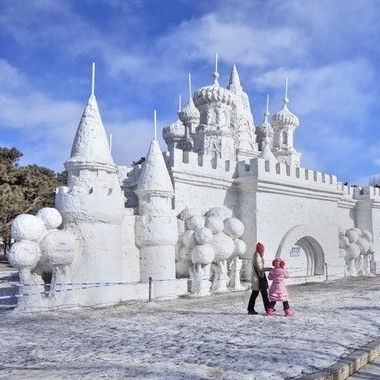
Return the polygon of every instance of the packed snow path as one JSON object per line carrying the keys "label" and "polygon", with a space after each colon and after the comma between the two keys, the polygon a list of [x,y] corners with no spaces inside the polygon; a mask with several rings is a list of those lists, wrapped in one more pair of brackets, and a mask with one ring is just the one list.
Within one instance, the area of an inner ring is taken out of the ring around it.
{"label": "packed snow path", "polygon": [[274,379],[294,378],[328,367],[344,356],[380,335],[380,286],[379,277],[366,278],[347,278],[328,283],[319,283],[289,286],[290,304],[295,313],[294,318],[285,318],[278,302],[276,317],[264,316],[262,302],[258,297],[257,309],[261,315],[247,315],[246,307],[250,295],[249,291],[224,293],[202,298],[185,298],[161,302],[132,301],[121,306],[93,309],[64,310],[35,314],[20,315],[5,308],[1,308],[0,378],[57,378],[84,379],[103,378],[186,379]]}

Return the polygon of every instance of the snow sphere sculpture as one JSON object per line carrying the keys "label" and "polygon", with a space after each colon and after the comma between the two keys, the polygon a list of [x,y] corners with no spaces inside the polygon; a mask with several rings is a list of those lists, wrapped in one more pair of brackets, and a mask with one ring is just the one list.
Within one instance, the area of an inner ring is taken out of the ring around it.
{"label": "snow sphere sculpture", "polygon": [[223,219],[220,218],[215,216],[209,216],[208,218],[207,216],[205,223],[205,227],[211,230],[213,234],[216,234],[223,231],[224,227],[224,224]]}
{"label": "snow sphere sculpture", "polygon": [[357,228],[353,228],[346,231],[346,235],[350,242],[351,243],[356,243],[359,238],[360,235],[356,229]]}
{"label": "snow sphere sculpture", "polygon": [[41,238],[46,231],[46,228],[43,220],[35,216],[27,214],[19,214],[13,221],[11,227],[11,235],[17,243],[22,240],[36,241],[37,242]]}
{"label": "snow sphere sculpture", "polygon": [[212,243],[213,239],[213,235],[211,230],[207,228],[203,227],[196,230],[195,229],[194,236],[196,241],[198,245],[206,244],[208,245]]}
{"label": "snow sphere sculpture", "polygon": [[49,230],[58,228],[62,223],[62,217],[58,210],[54,208],[50,208],[46,207],[41,209],[37,212],[36,216],[40,218],[44,221],[46,228]]}
{"label": "snow sphere sculpture", "polygon": [[214,257],[214,250],[213,246],[209,245],[196,245],[192,250],[191,254],[192,262],[195,264],[202,264],[206,265],[211,263],[213,261]]}
{"label": "snow sphere sculpture", "polygon": [[234,247],[233,256],[237,256],[238,257],[244,255],[244,254],[246,251],[246,246],[245,242],[239,239],[235,239],[234,242]]}
{"label": "snow sphere sculpture", "polygon": [[71,264],[74,258],[75,248],[75,240],[74,235],[67,231],[57,230],[51,232],[45,236],[41,243],[42,256],[44,261],[47,260],[50,264],[54,266],[63,265],[67,265]]}
{"label": "snow sphere sculpture", "polygon": [[204,215],[208,217],[213,216],[215,216],[222,219],[223,220],[232,216],[232,212],[228,209],[223,207],[215,207],[211,209]]}
{"label": "snow sphere sculpture", "polygon": [[372,240],[372,236],[371,232],[370,232],[367,230],[363,230],[362,233],[362,237],[369,241],[370,243]]}
{"label": "snow sphere sculpture", "polygon": [[185,247],[190,248],[194,247],[197,243],[195,239],[194,232],[194,230],[187,230],[183,235],[183,242],[185,246]]}
{"label": "snow sphere sculpture", "polygon": [[214,235],[213,241],[213,245],[215,252],[214,262],[215,261],[223,261],[228,259],[232,254],[235,248],[235,245],[233,240],[227,235],[223,233],[219,233],[219,234]]}
{"label": "snow sphere sculpture", "polygon": [[360,237],[357,241],[356,243],[358,246],[360,250],[360,253],[364,254],[368,252],[370,246],[369,241],[362,237]]}
{"label": "snow sphere sculpture", "polygon": [[348,247],[350,243],[350,242],[347,236],[340,236],[339,239],[339,248],[343,248],[343,249]]}
{"label": "snow sphere sculpture", "polygon": [[11,265],[16,268],[20,270],[25,269],[33,269],[37,264],[39,260],[41,252],[37,244],[33,242],[24,240],[19,242],[14,243],[11,247],[8,254],[8,259]]}
{"label": "snow sphere sculpture", "polygon": [[189,230],[196,230],[196,229],[204,227],[205,223],[205,219],[201,216],[197,215],[194,215],[185,220],[186,228]]}
{"label": "snow sphere sculpture", "polygon": [[359,246],[353,243],[351,243],[346,249],[346,254],[345,258],[346,262],[348,262],[357,258],[360,254],[360,250]]}
{"label": "snow sphere sculpture", "polygon": [[346,255],[346,250],[342,248],[340,248],[339,251],[339,257],[345,257]]}
{"label": "snow sphere sculpture", "polygon": [[244,231],[244,226],[242,222],[236,218],[230,217],[231,218],[227,218],[224,222],[224,231],[227,235],[233,239],[235,239],[239,238],[243,235]]}
{"label": "snow sphere sculpture", "polygon": [[197,215],[197,216],[201,216],[201,214],[200,210],[193,208],[185,208],[183,211],[182,210],[178,216],[178,217],[180,220],[185,221],[192,216]]}

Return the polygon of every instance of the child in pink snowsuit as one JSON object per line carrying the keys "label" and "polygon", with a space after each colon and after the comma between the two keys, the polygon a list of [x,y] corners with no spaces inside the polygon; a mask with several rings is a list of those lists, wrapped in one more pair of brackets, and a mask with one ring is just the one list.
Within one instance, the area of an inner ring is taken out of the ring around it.
{"label": "child in pink snowsuit", "polygon": [[285,279],[289,278],[289,273],[285,268],[285,261],[281,260],[280,258],[276,258],[271,264],[275,267],[270,270],[268,277],[269,280],[273,280],[269,290],[269,301],[270,299],[269,307],[267,310],[267,316],[274,316],[274,307],[277,301],[282,301],[284,310],[285,316],[289,317],[295,314],[290,310],[289,306],[288,297],[288,293],[287,289],[285,285]]}

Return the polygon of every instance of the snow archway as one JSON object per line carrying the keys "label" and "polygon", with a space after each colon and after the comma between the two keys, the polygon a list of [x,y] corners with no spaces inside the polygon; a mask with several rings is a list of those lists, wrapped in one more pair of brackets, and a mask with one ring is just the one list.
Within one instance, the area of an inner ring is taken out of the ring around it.
{"label": "snow archway", "polygon": [[325,271],[325,256],[324,251],[319,241],[321,241],[319,238],[314,232],[312,226],[302,225],[297,225],[289,230],[284,236],[277,250],[276,257],[281,257],[287,262],[287,266],[294,275],[304,276],[323,275]]}

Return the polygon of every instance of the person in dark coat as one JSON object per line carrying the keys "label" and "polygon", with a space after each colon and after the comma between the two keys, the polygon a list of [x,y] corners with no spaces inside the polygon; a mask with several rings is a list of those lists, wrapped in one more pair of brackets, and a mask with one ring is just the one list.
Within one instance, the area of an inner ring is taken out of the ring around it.
{"label": "person in dark coat", "polygon": [[265,248],[262,243],[258,242],[256,246],[256,250],[253,256],[252,276],[251,279],[252,287],[252,291],[248,305],[248,314],[254,315],[258,314],[255,309],[255,302],[258,295],[260,292],[262,297],[264,305],[265,313],[269,307],[268,288],[268,283],[267,278],[265,272],[272,268],[264,268],[264,256]]}

